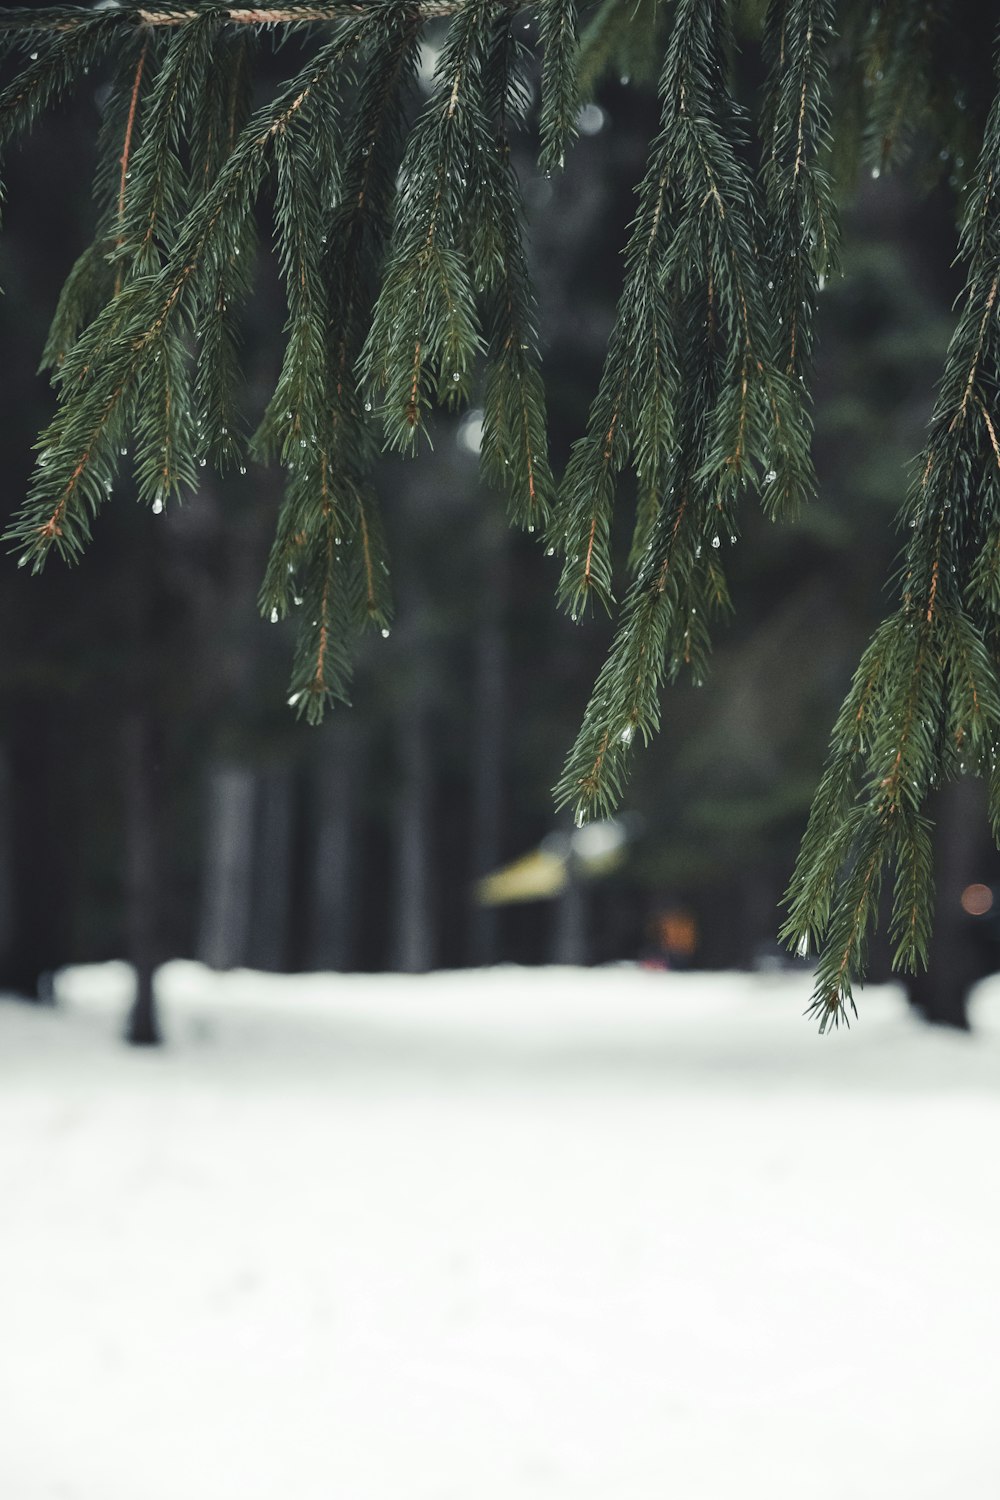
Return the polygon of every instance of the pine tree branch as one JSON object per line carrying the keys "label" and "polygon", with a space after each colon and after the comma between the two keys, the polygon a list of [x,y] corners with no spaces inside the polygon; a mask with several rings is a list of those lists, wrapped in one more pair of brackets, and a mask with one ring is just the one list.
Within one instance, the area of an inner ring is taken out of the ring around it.
{"label": "pine tree branch", "polygon": [[[88,7],[19,8],[0,12],[0,36],[22,32],[42,35],[46,33],[65,34],[87,25],[119,26],[124,23],[159,29],[182,26],[205,15],[205,10],[196,6],[153,6],[128,4],[97,12]],[[257,27],[314,24],[370,14],[376,6],[363,0],[319,0],[309,3],[268,6],[212,6],[211,13],[220,24]],[[462,0],[418,0],[412,8],[424,20],[453,16],[462,9]],[[513,10],[519,8],[514,0],[496,0],[500,4],[508,3]]]}

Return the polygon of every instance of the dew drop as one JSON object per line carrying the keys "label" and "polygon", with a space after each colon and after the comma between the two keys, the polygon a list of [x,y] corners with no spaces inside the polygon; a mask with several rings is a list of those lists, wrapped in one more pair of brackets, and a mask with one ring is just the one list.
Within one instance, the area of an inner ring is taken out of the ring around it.
{"label": "dew drop", "polygon": [[798,943],[796,949],[797,956],[801,958],[807,957],[809,952],[809,944],[807,934],[803,934]]}
{"label": "dew drop", "polygon": [[28,563],[29,559],[26,554],[19,559],[17,564],[18,568],[24,568]]}
{"label": "dew drop", "polygon": [[581,828],[584,826],[585,816],[584,812],[582,808],[578,808],[576,811],[574,821],[576,827]]}
{"label": "dew drop", "polygon": [[696,558],[700,558],[702,552],[702,548],[700,543],[696,546],[694,554]]}
{"label": "dew drop", "polygon": [[164,503],[161,496],[157,495],[152,505],[152,513],[158,515],[164,512]]}
{"label": "dew drop", "polygon": [[545,555],[549,557],[553,556],[555,553],[555,546],[550,546],[545,550]]}
{"label": "dew drop", "polygon": [[334,537],[334,543],[336,547],[340,547],[342,544],[342,537],[338,535]]}
{"label": "dew drop", "polygon": [[273,607],[270,616],[270,622],[274,624],[278,623],[279,616],[277,608]]}
{"label": "dew drop", "polygon": [[534,533],[535,529],[534,524],[528,524],[527,529],[528,533]]}
{"label": "dew drop", "polygon": [[459,382],[461,377],[459,371],[454,371],[452,376],[453,382]]}
{"label": "dew drop", "polygon": [[737,536],[734,534],[730,534],[730,541],[731,545],[735,545],[737,541]]}
{"label": "dew drop", "polygon": [[289,707],[294,707],[302,696],[302,690],[293,694],[286,700]]}
{"label": "dew drop", "polygon": [[128,450],[126,446],[122,446],[119,451],[121,456],[127,456]]}
{"label": "dew drop", "polygon": [[239,465],[239,473],[241,476],[245,476],[247,472],[247,467],[244,465]]}
{"label": "dew drop", "polygon": [[876,165],[871,170],[871,177],[876,180],[880,178],[881,172],[880,167]]}
{"label": "dew drop", "polygon": [[34,61],[38,59],[38,54],[37,50],[30,53],[30,60]]}
{"label": "dew drop", "polygon": [[199,467],[204,468],[207,464],[207,460],[204,456],[198,460]]}
{"label": "dew drop", "polygon": [[717,534],[712,541],[712,547],[716,549],[720,548],[721,544],[721,539]]}
{"label": "dew drop", "polygon": [[383,627],[381,630],[381,635],[383,639],[388,639],[390,635],[390,629],[387,627]]}
{"label": "dew drop", "polygon": [[777,472],[773,468],[767,471],[764,477],[764,484],[771,484],[777,479]]}
{"label": "dew drop", "polygon": [[631,744],[635,733],[635,726],[630,724],[621,732],[620,739],[623,744],[627,746]]}

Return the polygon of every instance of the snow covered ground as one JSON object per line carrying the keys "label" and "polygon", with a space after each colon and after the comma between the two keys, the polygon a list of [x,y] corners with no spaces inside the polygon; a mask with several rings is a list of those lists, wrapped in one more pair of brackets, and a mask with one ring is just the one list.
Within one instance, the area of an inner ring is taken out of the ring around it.
{"label": "snow covered ground", "polygon": [[55,1012],[0,1001],[0,1498],[8,1500],[780,1500],[999,1500],[1000,1472],[1000,986],[979,992],[973,1038],[919,1029],[894,990],[864,992],[854,1030],[821,1039],[803,1018],[807,976],[676,976],[635,971],[501,970],[420,978],[215,976],[178,962],[159,975],[170,1046],[161,1053],[130,1053],[116,1042],[129,978],[117,965],[62,974]]}

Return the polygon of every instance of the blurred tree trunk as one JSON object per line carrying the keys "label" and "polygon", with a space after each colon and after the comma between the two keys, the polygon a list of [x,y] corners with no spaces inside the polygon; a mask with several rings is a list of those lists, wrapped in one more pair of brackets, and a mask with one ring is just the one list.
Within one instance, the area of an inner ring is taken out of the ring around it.
{"label": "blurred tree trunk", "polygon": [[[507,646],[505,628],[508,573],[507,531],[499,532],[493,512],[484,512],[483,531],[489,531],[486,541],[488,570],[482,589],[482,612],[476,645],[472,753],[471,868],[476,879],[487,874],[500,864],[504,782],[505,728],[507,709]],[[469,961],[476,966],[496,963],[499,955],[500,912],[497,907],[476,905],[471,912],[469,935]]]}
{"label": "blurred tree trunk", "polygon": [[200,927],[196,956],[212,969],[225,970],[247,962],[251,920],[256,778],[251,770],[245,766],[215,764],[209,771],[207,821]]}
{"label": "blurred tree trunk", "polygon": [[294,789],[292,768],[285,767],[269,771],[261,780],[252,927],[250,935],[249,961],[251,966],[269,972],[285,972],[289,966],[289,922],[291,906]]}
{"label": "blurred tree trunk", "polygon": [[935,920],[928,970],[905,978],[910,1003],[928,1022],[968,1031],[967,1001],[970,988],[985,972],[972,922],[961,906],[961,893],[968,884],[983,880],[983,835],[986,827],[985,792],[982,783],[967,778],[943,787],[930,814],[936,816],[935,843]]}
{"label": "blurred tree trunk", "polygon": [[355,886],[363,879],[358,863],[361,853],[357,837],[362,757],[361,741],[352,723],[341,722],[329,736],[321,762],[311,776],[312,798],[316,818],[311,897],[312,905],[307,958],[311,970],[349,972],[356,959],[353,926]]}
{"label": "blurred tree trunk", "polygon": [[587,900],[585,887],[580,875],[577,861],[570,848],[567,857],[565,888],[555,903],[552,962],[559,965],[582,966],[587,964],[589,957],[589,946],[587,926]]}
{"label": "blurred tree trunk", "polygon": [[434,874],[431,833],[432,783],[429,713],[418,682],[399,712],[397,736],[399,775],[395,817],[396,873],[393,969],[403,973],[424,973],[432,967],[434,955],[432,896]]}
{"label": "blurred tree trunk", "polygon": [[125,805],[125,914],[127,954],[136,974],[136,993],[126,1024],[125,1040],[132,1045],[159,1045],[162,1040],[155,1004],[154,976],[159,954],[157,914],[161,883],[155,783],[155,736],[149,710],[135,709],[127,715],[122,726],[123,782]]}

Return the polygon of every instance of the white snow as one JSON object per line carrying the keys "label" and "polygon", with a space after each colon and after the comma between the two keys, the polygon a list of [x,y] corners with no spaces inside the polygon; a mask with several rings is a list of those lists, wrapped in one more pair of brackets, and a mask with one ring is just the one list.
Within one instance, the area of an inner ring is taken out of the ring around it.
{"label": "white snow", "polygon": [[919,1028],[894,989],[865,991],[853,1031],[821,1039],[803,1017],[809,976],[681,976],[632,970],[499,970],[419,977],[217,975],[176,962],[158,976],[170,1046],[158,1053],[127,1051],[117,1040],[130,979],[121,965],[64,972],[54,1012],[0,1001],[0,1497],[4,1500],[738,1500],[993,1500],[1000,1496],[1000,986],[980,989],[972,1038]]}

